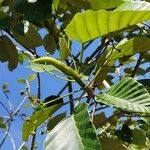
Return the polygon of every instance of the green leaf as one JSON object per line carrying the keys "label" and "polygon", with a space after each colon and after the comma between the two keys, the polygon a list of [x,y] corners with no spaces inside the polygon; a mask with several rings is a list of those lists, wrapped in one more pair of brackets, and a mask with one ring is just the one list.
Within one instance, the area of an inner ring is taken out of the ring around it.
{"label": "green leaf", "polygon": [[100,141],[102,146],[102,150],[110,150],[108,149],[117,150],[126,150],[126,148],[124,147],[122,142],[117,139],[112,138],[108,137],[103,137],[99,139],[101,140]]}
{"label": "green leaf", "polygon": [[[124,56],[128,56],[138,53],[142,52],[147,51],[150,49],[150,38],[144,37],[134,37],[136,38],[129,39],[129,40],[125,38],[126,39],[124,39],[115,47],[116,49],[114,51],[110,56],[108,61],[109,61],[110,64],[112,60],[113,61],[119,58],[122,58]],[[109,53],[112,49],[112,47],[108,49]]]}
{"label": "green leaf", "polygon": [[43,43],[42,39],[39,34],[35,26],[31,24],[30,23],[28,31],[25,33],[23,30],[21,35],[20,32],[22,31],[18,32],[20,31],[16,32],[13,28],[12,31],[13,33],[15,38],[17,41],[18,42],[23,45],[27,47],[27,48],[31,48],[34,49],[39,46],[41,46]]}
{"label": "green leaf", "polygon": [[137,81],[139,82],[144,85],[144,86],[150,94],[150,79],[142,79]]}
{"label": "green leaf", "polygon": [[24,141],[28,141],[27,140],[30,134],[34,132],[36,128],[42,124],[43,122],[44,124],[44,121],[51,117],[52,114],[62,106],[63,105],[58,104],[60,105],[55,105],[51,107],[47,108],[42,108],[44,109],[35,112],[32,116],[25,120],[25,121],[22,128],[22,138]]}
{"label": "green leaf", "polygon": [[45,20],[50,18],[51,16],[52,4],[52,0],[37,0],[37,1],[33,3],[29,3],[28,0],[13,0],[15,10],[18,12],[23,14],[24,20],[27,20],[32,23],[39,25],[39,23]]}
{"label": "green leaf", "polygon": [[[108,58],[107,63],[106,65],[101,67],[101,70],[95,80],[98,85],[101,86],[102,82],[106,77],[108,72],[109,72],[111,68],[106,66],[113,66],[115,61],[115,60],[123,58],[127,58],[137,53],[144,52],[144,51],[148,51],[150,48],[150,38],[144,37],[134,37],[136,38],[126,39],[126,38],[119,42],[120,43],[115,46],[115,49],[112,49],[114,48],[110,46],[104,55],[98,59],[98,63],[103,63],[106,59],[107,56]],[[131,69],[127,68],[126,67],[125,71],[132,71]],[[96,68],[99,69],[99,68],[100,67]]]}
{"label": "green leaf", "polygon": [[8,90],[8,83],[4,83],[2,86],[2,90]]}
{"label": "green leaf", "polygon": [[60,121],[66,117],[66,113],[62,113],[56,116],[51,119],[49,119],[49,121],[47,125],[47,130],[49,131],[53,129]]}
{"label": "green leaf", "polygon": [[135,1],[131,0],[130,2],[130,0],[120,6],[116,9],[117,11],[130,10],[138,10],[136,9],[145,10],[150,10],[150,3],[149,3],[142,1]]}
{"label": "green leaf", "polygon": [[101,94],[97,95],[96,101],[102,103],[106,104],[106,105],[114,107],[128,112],[139,113],[150,114],[150,95],[143,85],[133,79],[129,77],[127,77],[118,82],[111,87],[106,94]]}
{"label": "green leaf", "polygon": [[100,150],[101,148],[101,146],[96,135],[96,132],[90,120],[88,112],[88,105],[84,103],[83,103],[78,106],[73,114],[69,117],[62,121],[50,132],[48,134],[45,140],[44,146],[44,150],[55,149],[59,150],[62,149],[68,150],[74,148],[72,149],[79,150],[92,150],[90,149],[96,150],[94,149]]}
{"label": "green leaf", "polygon": [[7,28],[8,25],[10,21],[10,17],[6,14],[4,12],[0,11],[0,30],[1,30],[5,28]]}
{"label": "green leaf", "polygon": [[57,48],[57,44],[54,38],[51,34],[47,34],[44,38],[44,47],[47,51],[48,52],[51,54],[53,54]]}
{"label": "green leaf", "polygon": [[60,60],[62,61],[67,59],[70,54],[70,53],[69,49],[67,45],[67,40],[66,42],[65,38],[59,38],[60,54]]}
{"label": "green leaf", "polygon": [[36,79],[37,78],[36,74],[33,74],[28,77],[28,81],[31,81]]}
{"label": "green leaf", "polygon": [[[101,36],[115,32],[117,32],[130,27],[139,23],[150,19],[150,4],[144,2],[144,8],[141,2],[139,5],[138,3],[136,9],[133,8],[133,10],[127,10],[121,11],[123,10],[116,11],[118,10],[112,11],[108,11],[102,10],[96,11],[88,10],[84,12],[80,13],[77,13],[72,20],[68,25],[66,29],[66,34],[71,38],[79,41],[84,43],[90,40],[92,40]],[[145,8],[146,8],[146,10],[142,10]]]}
{"label": "green leaf", "polygon": [[26,80],[21,78],[22,79],[18,79],[17,82],[22,83],[26,83]]}
{"label": "green leaf", "polygon": [[93,123],[96,128],[99,128],[101,124],[107,120],[107,117],[106,117],[104,112],[102,112],[100,113],[95,115],[93,119]]}
{"label": "green leaf", "polygon": [[52,9],[56,11],[58,10],[58,8],[60,0],[53,0]]}
{"label": "green leaf", "polygon": [[106,0],[90,0],[91,5],[91,9],[93,10],[106,9],[115,8],[120,5],[121,5],[128,0],[108,0],[110,1]]}
{"label": "green leaf", "polygon": [[8,61],[8,67],[10,71],[11,71],[17,67],[18,61],[18,54],[16,48],[16,47],[9,38],[5,35],[3,36],[1,36],[0,39],[0,61],[4,62]]}
{"label": "green leaf", "polygon": [[5,122],[4,121],[3,117],[0,116],[0,129],[6,129],[7,126]]}
{"label": "green leaf", "polygon": [[134,144],[142,146],[146,144],[146,135],[143,130],[137,129],[133,129],[132,132],[133,135],[132,142]]}
{"label": "green leaf", "polygon": [[121,127],[122,128],[115,131],[115,135],[117,135],[117,137],[121,139],[121,140],[125,142],[130,143],[132,142],[132,135],[133,137],[132,131],[127,124],[123,124],[123,126]]}
{"label": "green leaf", "polygon": [[29,22],[24,20],[22,21],[24,22],[20,22],[14,26],[14,30],[21,35],[24,35],[28,32],[29,28]]}

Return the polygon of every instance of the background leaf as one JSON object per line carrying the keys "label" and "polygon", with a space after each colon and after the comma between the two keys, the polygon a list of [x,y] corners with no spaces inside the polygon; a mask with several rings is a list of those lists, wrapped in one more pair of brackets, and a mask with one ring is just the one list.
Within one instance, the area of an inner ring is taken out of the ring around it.
{"label": "background leaf", "polygon": [[18,61],[18,54],[16,48],[16,47],[10,39],[5,35],[3,36],[1,36],[0,39],[0,61],[4,62],[8,61],[8,67],[10,71],[11,71],[17,67]]}
{"label": "background leaf", "polygon": [[35,129],[39,126],[46,120],[51,117],[52,113],[53,113],[61,107],[60,103],[59,105],[55,105],[51,107],[47,108],[44,108],[38,111],[37,111],[30,117],[24,122],[22,129],[22,139],[25,141],[27,141],[28,138],[31,133],[35,131]]}

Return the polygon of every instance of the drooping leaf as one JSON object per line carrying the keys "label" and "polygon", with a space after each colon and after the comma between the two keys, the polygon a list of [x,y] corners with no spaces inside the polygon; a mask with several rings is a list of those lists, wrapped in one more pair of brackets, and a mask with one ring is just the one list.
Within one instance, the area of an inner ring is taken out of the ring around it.
{"label": "drooping leaf", "polygon": [[45,140],[44,149],[44,150],[55,149],[59,150],[62,149],[68,150],[74,148],[72,149],[79,150],[95,149],[100,150],[101,148],[101,146],[96,135],[95,129],[94,128],[90,120],[88,113],[88,108],[87,104],[83,103],[81,104],[80,104],[72,115],[59,123],[51,132],[49,132]]}
{"label": "drooping leaf", "polygon": [[27,119],[26,120],[23,125],[22,130],[22,138],[24,141],[28,141],[27,140],[30,134],[32,134],[38,126],[40,126],[43,122],[44,124],[44,121],[51,117],[52,114],[63,105],[59,104],[59,105],[55,105],[51,107],[41,109],[41,110],[35,112],[32,116]]}
{"label": "drooping leaf", "polygon": [[16,11],[23,14],[24,20],[28,20],[28,21],[37,25],[39,25],[39,23],[45,20],[50,18],[51,16],[52,4],[52,0],[37,0],[37,1],[33,3],[29,3],[28,0],[13,0],[14,7]]}
{"label": "drooping leaf", "polygon": [[[137,4],[137,9],[133,8],[133,10],[131,9],[127,10],[122,10],[116,11],[118,10],[112,11],[107,11],[103,10],[95,11],[89,10],[81,13],[77,13],[72,20],[68,25],[66,29],[66,34],[71,38],[79,41],[84,43],[88,41],[113,32],[117,32],[123,29],[128,28],[131,26],[136,25],[136,24],[150,19],[150,4],[144,2],[144,8],[143,6],[140,2],[140,4]],[[146,8],[146,10],[143,9]]]}
{"label": "drooping leaf", "polygon": [[10,71],[11,71],[17,67],[18,61],[18,54],[16,48],[16,47],[9,38],[5,35],[3,36],[1,36],[0,39],[0,61],[4,62],[8,61],[8,67]]}
{"label": "drooping leaf", "polygon": [[101,94],[97,95],[97,97],[96,101],[99,102],[103,103],[110,106],[120,109],[124,111],[136,113],[140,113],[149,114],[150,112],[150,95],[143,85],[133,79],[129,77],[127,77],[118,82],[111,87],[106,94]]}
{"label": "drooping leaf", "polygon": [[120,5],[121,5],[127,1],[128,0],[108,0],[110,1],[106,0],[90,0],[91,5],[91,9],[93,10],[108,9],[115,8]]}
{"label": "drooping leaf", "polygon": [[53,54],[57,48],[57,44],[54,38],[51,34],[47,34],[44,38],[44,47],[47,51],[48,52],[51,54]]}
{"label": "drooping leaf", "polygon": [[62,113],[56,116],[51,119],[49,119],[49,121],[47,125],[47,131],[49,131],[53,129],[60,121],[66,117],[66,113]]}
{"label": "drooping leaf", "polygon": [[66,42],[65,38],[59,38],[60,54],[60,59],[61,61],[66,60],[66,59],[70,54],[70,53],[69,49],[67,45],[67,40]]}

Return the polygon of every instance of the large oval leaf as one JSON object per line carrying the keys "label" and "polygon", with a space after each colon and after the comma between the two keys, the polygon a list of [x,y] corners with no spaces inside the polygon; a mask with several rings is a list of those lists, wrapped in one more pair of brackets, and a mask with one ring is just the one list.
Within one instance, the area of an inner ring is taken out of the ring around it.
{"label": "large oval leaf", "polygon": [[97,137],[96,134],[95,130],[90,120],[88,113],[88,105],[84,103],[79,105],[72,116],[62,121],[47,135],[44,146],[44,150],[51,150],[49,149],[56,150],[63,150],[61,149],[68,150],[72,150],[70,149],[79,150],[100,150],[101,148],[101,146]]}
{"label": "large oval leaf", "polygon": [[133,79],[129,77],[127,78],[125,78],[113,85],[110,89],[106,94],[101,94],[97,95],[96,101],[107,105],[112,106],[121,110],[135,113],[139,113],[150,114],[150,95],[143,85]]}
{"label": "large oval leaf", "polygon": [[66,29],[66,33],[69,37],[84,43],[88,41],[110,33],[118,31],[131,26],[136,25],[136,24],[150,19],[150,5],[149,3],[145,3],[144,2],[146,10],[143,10],[143,6],[141,3],[137,4],[137,9],[135,8],[127,10],[128,9],[121,11],[123,10],[116,11],[118,10],[112,11],[108,11],[102,10],[96,11],[88,10],[84,12],[80,13],[77,13],[72,20],[68,25]]}
{"label": "large oval leaf", "polygon": [[106,9],[115,8],[120,5],[121,5],[127,1],[128,0],[108,0],[110,1],[106,0],[90,0],[90,2],[92,10]]}

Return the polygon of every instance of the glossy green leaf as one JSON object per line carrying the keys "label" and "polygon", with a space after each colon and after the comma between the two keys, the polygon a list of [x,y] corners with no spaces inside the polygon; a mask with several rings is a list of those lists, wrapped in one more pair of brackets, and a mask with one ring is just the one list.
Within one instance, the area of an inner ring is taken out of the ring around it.
{"label": "glossy green leaf", "polygon": [[67,40],[66,42],[65,38],[59,38],[60,54],[60,60],[62,61],[67,59],[70,54],[70,53],[69,49],[67,45]]}
{"label": "glossy green leaf", "polygon": [[57,48],[57,44],[54,38],[51,34],[47,34],[44,38],[44,47],[47,51],[48,52],[51,54],[53,54]]}
{"label": "glossy green leaf", "polygon": [[88,150],[95,149],[100,150],[101,148],[101,146],[96,135],[96,132],[90,120],[88,113],[88,105],[84,103],[83,103],[78,106],[73,114],[69,117],[62,121],[52,130],[48,134],[45,140],[44,149],[44,150],[55,149],[59,150],[63,149],[68,150],[72,149],[72,148],[76,150]]}
{"label": "glossy green leaf", "polygon": [[49,131],[53,129],[60,121],[66,117],[66,113],[63,113],[59,114],[51,119],[49,119],[49,121],[47,125],[47,130]]}
{"label": "glossy green leaf", "polygon": [[150,114],[150,95],[143,85],[133,79],[129,77],[127,77],[118,82],[111,87],[106,94],[100,94],[96,96],[96,101],[99,102],[106,104],[106,105],[114,107],[128,112],[139,113]]}
{"label": "glossy green leaf", "polygon": [[110,1],[106,0],[90,0],[91,5],[91,9],[94,10],[106,9],[115,8],[120,5],[121,5],[127,1],[128,0],[108,0]]}
{"label": "glossy green leaf", "polygon": [[36,79],[37,78],[36,74],[32,74],[28,77],[28,81],[31,81]]}
{"label": "glossy green leaf", "polygon": [[79,41],[84,43],[90,40],[92,40],[101,36],[125,29],[125,28],[129,28],[131,26],[136,25],[136,24],[150,19],[150,4],[144,2],[144,9],[146,6],[146,10],[143,10],[143,6],[140,2],[140,4],[137,4],[137,9],[133,8],[133,10],[129,9],[130,10],[122,10],[116,11],[118,10],[112,11],[108,11],[102,10],[96,11],[88,10],[84,12],[80,13],[77,13],[72,20],[68,25],[66,29],[66,34],[71,38]]}
{"label": "glossy green leaf", "polygon": [[10,71],[11,71],[17,67],[18,61],[18,54],[16,48],[16,47],[10,39],[5,35],[3,36],[1,36],[0,39],[0,61],[4,62],[8,61],[8,67]]}
{"label": "glossy green leaf", "polygon": [[44,124],[44,121],[51,117],[52,114],[62,106],[63,105],[58,104],[60,105],[55,105],[51,107],[45,108],[44,108],[41,110],[37,111],[31,116],[27,119],[26,120],[23,125],[22,130],[22,138],[24,141],[28,141],[27,140],[30,134],[32,134],[38,126],[40,126],[43,122]]}

